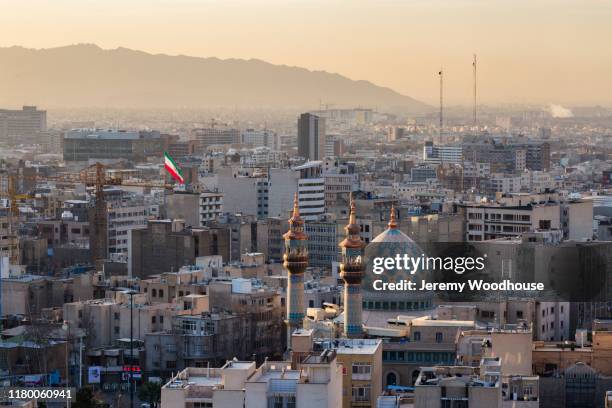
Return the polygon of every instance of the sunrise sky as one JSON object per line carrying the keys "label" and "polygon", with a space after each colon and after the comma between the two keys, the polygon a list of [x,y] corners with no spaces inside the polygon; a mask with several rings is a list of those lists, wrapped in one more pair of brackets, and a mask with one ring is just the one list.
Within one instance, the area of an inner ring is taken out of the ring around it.
{"label": "sunrise sky", "polygon": [[479,61],[479,92],[481,102],[489,104],[506,103],[612,104],[612,0],[438,0],[368,1],[312,0],[308,1],[274,0],[213,1],[197,0],[110,0],[100,1],[78,0],[2,0],[0,18],[0,46],[19,45],[36,48],[46,48],[78,43],[94,43],[104,48],[126,47],[149,52],[223,58],[256,58],[271,62],[339,73],[354,79],[366,79],[429,103],[436,103],[438,96],[437,70],[443,65],[445,73],[446,97],[449,104],[471,104],[472,54],[477,52]]}

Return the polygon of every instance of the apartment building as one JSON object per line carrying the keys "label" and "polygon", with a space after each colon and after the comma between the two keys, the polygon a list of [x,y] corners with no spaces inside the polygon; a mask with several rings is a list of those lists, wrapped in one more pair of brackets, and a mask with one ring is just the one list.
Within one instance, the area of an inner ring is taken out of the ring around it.
{"label": "apartment building", "polygon": [[271,168],[264,172],[254,169],[241,169],[229,167],[223,167],[218,170],[216,187],[218,191],[223,193],[223,211],[229,213],[238,213],[248,215],[256,215],[260,220],[269,217],[283,217],[287,216],[292,207],[294,195],[298,189],[299,172],[288,168]]}
{"label": "apartment building", "polygon": [[142,294],[134,295],[134,307],[130,308],[130,303],[127,295],[122,294],[116,299],[108,298],[67,303],[63,306],[64,320],[68,321],[71,326],[80,328],[87,331],[88,347],[103,347],[111,345],[115,340],[130,337],[131,327],[130,323],[133,318],[133,337],[144,341],[147,333],[163,330],[167,330],[171,328],[172,317],[175,313],[174,305],[169,303],[147,304]]}
{"label": "apartment building", "polygon": [[463,147],[460,145],[435,145],[433,142],[429,141],[425,143],[423,150],[423,155],[422,159],[427,162],[438,164],[442,163],[461,164],[463,160]]}
{"label": "apartment building", "polygon": [[299,207],[301,217],[307,222],[316,220],[321,215],[325,213],[325,179],[322,173],[322,161],[311,161],[292,169],[300,173],[297,188]]}
{"label": "apartment building", "polygon": [[298,369],[292,368],[291,362],[277,361],[266,361],[257,368],[255,362],[230,360],[220,368],[187,368],[176,375],[162,388],[162,406],[170,408],[189,408],[196,407],[231,408],[244,406],[246,408],[273,407],[277,408],[308,407],[335,408],[341,406],[342,390],[342,367],[333,351],[327,350],[321,353],[313,353],[305,358]]}
{"label": "apartment building", "polygon": [[265,129],[261,130],[251,129],[247,129],[241,132],[241,143],[250,145],[254,147],[266,147],[272,150],[280,150],[280,142],[279,137],[277,133],[273,131]]}
{"label": "apartment building", "polygon": [[437,408],[502,408],[502,383],[498,360],[483,359],[480,369],[464,366],[445,366],[423,367],[415,383],[414,408],[432,407]]}
{"label": "apartment building", "polygon": [[518,236],[529,231],[561,229],[561,219],[560,205],[558,201],[552,201],[547,197],[534,196],[527,194],[516,194],[509,196],[499,196],[495,202],[487,202],[460,204],[459,208],[464,217],[466,225],[466,242],[481,241],[499,238]]}
{"label": "apartment building", "polygon": [[330,214],[326,214],[321,216],[316,220],[305,223],[305,232],[308,237],[308,254],[310,266],[329,269],[333,262],[339,261],[339,248],[338,243],[342,241],[344,235],[343,228],[344,223]]}
{"label": "apartment building", "polygon": [[65,132],[63,143],[63,157],[65,161],[87,161],[91,159],[100,160],[120,160],[143,161],[150,156],[161,156],[164,150],[165,142],[158,131],[135,131],[104,129],[76,129]]}
{"label": "apartment building", "polygon": [[303,113],[298,117],[297,127],[298,155],[308,160],[322,160],[325,158],[326,136],[325,118],[309,113]]}
{"label": "apartment building", "polygon": [[193,129],[191,133],[193,139],[197,141],[198,145],[198,151],[203,152],[208,146],[219,145],[228,145],[240,143],[241,139],[240,132],[238,129],[222,127],[211,127],[209,128],[201,128]]}
{"label": "apartment building", "polygon": [[475,325],[474,320],[462,320],[457,315],[454,319],[434,318],[428,316],[416,318],[399,315],[395,321],[382,328],[368,328],[369,335],[389,339],[383,343],[382,359],[383,363],[383,382],[384,386],[395,385],[413,385],[422,365],[439,364],[454,364],[456,356],[456,336],[459,331],[472,329]]}
{"label": "apartment building", "polygon": [[[382,356],[383,342],[379,339],[340,339],[333,341],[317,341],[312,344],[314,352],[322,352],[327,349],[335,351],[338,362],[342,364],[342,408],[348,408],[362,406],[375,406],[378,397],[382,391]],[[301,336],[308,338],[312,336],[311,331],[305,330],[294,334],[292,342],[293,350],[297,353],[306,353],[307,342],[302,343],[296,338]]]}
{"label": "apartment building", "polygon": [[112,193],[107,191],[105,193],[107,197],[107,225],[108,243],[107,247],[109,259],[115,262],[127,263],[129,250],[131,245],[130,238],[130,231],[134,229],[144,228],[148,219],[147,208],[143,198],[135,195],[131,195],[121,190],[116,190]]}
{"label": "apartment building", "polygon": [[207,222],[214,220],[221,216],[223,212],[223,194],[218,192],[206,191],[199,194],[199,225],[202,226],[206,225]]}
{"label": "apartment building", "polygon": [[36,106],[23,106],[21,110],[0,109],[0,138],[32,137],[38,133],[47,130],[47,118],[45,110],[38,110]]}
{"label": "apartment building", "polygon": [[230,259],[230,231],[223,227],[203,227],[186,229],[183,220],[148,220],[145,228],[131,230],[131,245],[128,254],[128,273],[132,276],[144,277],[179,269],[185,265],[193,265],[199,256],[221,255],[225,261]]}

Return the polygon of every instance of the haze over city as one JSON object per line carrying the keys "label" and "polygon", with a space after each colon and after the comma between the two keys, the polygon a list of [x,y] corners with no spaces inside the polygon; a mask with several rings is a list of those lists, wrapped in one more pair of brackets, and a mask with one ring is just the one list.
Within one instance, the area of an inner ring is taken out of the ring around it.
{"label": "haze over city", "polygon": [[4,0],[0,9],[0,407],[43,408],[612,408],[612,1],[591,0],[97,0]]}
{"label": "haze over city", "polygon": [[612,75],[612,49],[606,38],[612,38],[612,6],[610,2],[595,0],[493,1],[471,0],[458,2],[442,0],[424,1],[273,1],[253,2],[249,1],[205,2],[183,0],[175,1],[109,1],[100,3],[65,0],[51,2],[38,1],[9,1],[11,12],[0,14],[0,45],[39,48],[50,48],[78,43],[93,43],[105,49],[123,47],[152,53],[179,54],[202,57],[260,59],[275,64],[295,66],[341,74],[352,79],[367,80],[430,104],[436,104],[438,92],[437,70],[442,66],[445,72],[445,97],[448,105],[471,104],[471,55],[477,52],[479,59],[479,101],[484,104],[521,103],[582,105],[611,104]]}

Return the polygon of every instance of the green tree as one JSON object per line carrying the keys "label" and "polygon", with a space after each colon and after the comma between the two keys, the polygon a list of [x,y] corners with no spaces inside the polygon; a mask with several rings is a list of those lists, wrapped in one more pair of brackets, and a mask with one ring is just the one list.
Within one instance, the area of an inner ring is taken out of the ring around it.
{"label": "green tree", "polygon": [[161,384],[151,382],[147,382],[143,384],[138,388],[138,398],[142,401],[150,403],[154,407],[156,407],[161,398]]}
{"label": "green tree", "polygon": [[76,393],[75,399],[72,404],[72,408],[105,408],[109,405],[104,403],[104,402],[97,399],[96,398],[91,388],[84,387],[84,388],[79,389]]}

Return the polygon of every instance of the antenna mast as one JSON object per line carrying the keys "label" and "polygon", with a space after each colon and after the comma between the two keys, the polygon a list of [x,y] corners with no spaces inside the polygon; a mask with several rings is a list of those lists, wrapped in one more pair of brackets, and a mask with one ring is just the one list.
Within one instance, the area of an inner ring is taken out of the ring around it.
{"label": "antenna mast", "polygon": [[440,100],[439,121],[439,138],[438,143],[440,144],[442,143],[443,123],[443,71],[441,67],[439,73],[439,75],[440,85],[439,83],[440,90],[439,88],[440,96]]}
{"label": "antenna mast", "polygon": [[477,127],[477,57],[475,53],[473,56],[473,125],[476,129]]}

